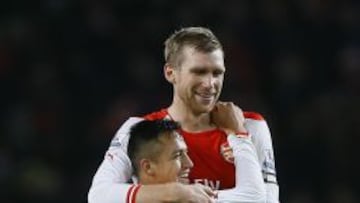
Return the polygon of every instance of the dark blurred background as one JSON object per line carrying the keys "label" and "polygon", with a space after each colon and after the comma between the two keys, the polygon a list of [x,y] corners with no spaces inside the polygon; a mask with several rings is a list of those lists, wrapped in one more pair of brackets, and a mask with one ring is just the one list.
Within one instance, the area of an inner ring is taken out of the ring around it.
{"label": "dark blurred background", "polygon": [[172,97],[171,87],[163,78],[163,41],[175,30],[185,26],[205,26],[211,28],[222,42],[225,48],[227,69],[222,100],[232,100],[245,110],[261,112],[267,120],[272,131],[282,203],[359,203],[359,161],[357,157],[360,133],[360,1],[343,0],[261,1],[243,0],[220,1],[216,0],[181,1],[155,0],[151,1],[113,0],[99,1],[45,0],[37,1],[13,0],[0,2],[0,203],[29,202],[86,202],[86,195],[92,179],[117,128],[131,115],[142,115],[169,105]]}

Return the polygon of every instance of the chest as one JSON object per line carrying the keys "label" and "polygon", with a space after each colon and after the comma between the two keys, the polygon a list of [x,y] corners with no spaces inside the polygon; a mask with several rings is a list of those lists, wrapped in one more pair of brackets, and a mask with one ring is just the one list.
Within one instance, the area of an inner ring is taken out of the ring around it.
{"label": "chest", "polygon": [[219,130],[216,130],[203,133],[182,133],[185,141],[188,147],[188,153],[194,164],[190,174],[190,181],[194,183],[201,183],[209,186],[215,189],[221,189],[230,188],[234,186],[234,182],[235,172],[234,166],[224,155],[224,147],[227,146],[227,141],[226,134]]}

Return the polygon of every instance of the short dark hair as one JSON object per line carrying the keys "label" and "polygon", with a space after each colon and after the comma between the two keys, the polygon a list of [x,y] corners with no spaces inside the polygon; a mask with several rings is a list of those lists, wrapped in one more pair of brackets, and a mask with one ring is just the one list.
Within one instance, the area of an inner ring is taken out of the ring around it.
{"label": "short dark hair", "polygon": [[182,52],[184,47],[187,46],[191,47],[198,51],[208,53],[213,51],[219,49],[223,50],[222,46],[218,38],[214,35],[210,29],[203,27],[186,27],[174,32],[173,34],[166,39],[164,52],[165,62],[170,64],[174,66],[178,66],[182,61]]}
{"label": "short dark hair", "polygon": [[142,158],[148,158],[154,160],[156,160],[157,155],[161,152],[161,147],[155,146],[161,144],[159,138],[164,135],[168,134],[169,135],[180,128],[180,124],[174,121],[170,120],[152,120],[154,121],[147,120],[143,120],[131,127],[130,132],[130,136],[127,151],[132,164],[134,170],[134,174],[138,176],[139,168],[139,163]]}

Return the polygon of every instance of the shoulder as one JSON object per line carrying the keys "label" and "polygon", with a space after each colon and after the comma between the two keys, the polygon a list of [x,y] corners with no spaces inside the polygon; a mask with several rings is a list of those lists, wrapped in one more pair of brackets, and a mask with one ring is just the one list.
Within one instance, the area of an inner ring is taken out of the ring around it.
{"label": "shoulder", "polygon": [[117,135],[120,134],[128,134],[132,126],[139,122],[143,120],[152,120],[161,119],[165,117],[166,117],[167,113],[166,109],[161,109],[163,110],[153,112],[142,116],[137,116],[131,117],[124,122],[119,128],[116,133]]}
{"label": "shoulder", "polygon": [[145,119],[141,117],[131,117],[128,119],[121,125],[116,134],[122,134],[127,133],[129,132],[131,127],[137,123]]}
{"label": "shoulder", "polygon": [[168,116],[168,114],[167,109],[161,109],[161,110],[150,113],[143,116],[142,117],[143,119],[148,120],[152,120],[163,119]]}
{"label": "shoulder", "polygon": [[120,143],[127,143],[129,137],[129,133],[132,126],[141,121],[145,119],[141,117],[131,117],[127,120],[120,126],[111,142],[110,147],[118,147],[123,145]]}
{"label": "shoulder", "polygon": [[127,143],[129,138],[129,133],[132,126],[139,122],[143,120],[151,120],[162,119],[166,117],[167,116],[167,112],[166,109],[163,109],[158,111],[147,114],[143,115],[145,116],[131,117],[124,122],[119,128],[116,133],[111,143],[111,146],[116,146],[120,144],[121,143]]}
{"label": "shoulder", "polygon": [[255,112],[246,111],[243,113],[245,118],[248,119],[254,120],[257,121],[265,121],[264,117],[259,113]]}
{"label": "shoulder", "polygon": [[254,137],[267,137],[271,134],[270,133],[267,123],[265,119],[260,113],[254,112],[244,112],[245,121],[244,125],[253,136]]}

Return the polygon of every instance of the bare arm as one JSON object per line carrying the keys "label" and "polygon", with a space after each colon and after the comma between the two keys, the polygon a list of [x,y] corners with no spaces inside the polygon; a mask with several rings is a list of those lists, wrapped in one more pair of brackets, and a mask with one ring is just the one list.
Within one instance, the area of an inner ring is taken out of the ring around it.
{"label": "bare arm", "polygon": [[149,203],[168,202],[201,203],[213,203],[214,201],[213,197],[215,193],[208,187],[200,184],[196,184],[186,185],[181,183],[173,182],[173,183],[154,185],[145,185],[141,186],[136,198],[136,203]]}

